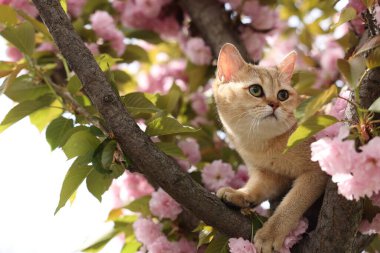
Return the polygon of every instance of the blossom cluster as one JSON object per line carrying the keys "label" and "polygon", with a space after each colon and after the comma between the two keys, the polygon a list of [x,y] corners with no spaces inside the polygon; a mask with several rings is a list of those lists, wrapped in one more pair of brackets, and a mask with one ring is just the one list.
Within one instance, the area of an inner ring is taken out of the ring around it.
{"label": "blossom cluster", "polygon": [[[304,218],[299,221],[299,222],[296,228],[290,232],[288,236],[285,238],[284,243],[282,247],[279,252],[282,253],[288,253],[292,252],[290,250],[298,241],[302,239],[302,236],[306,231],[308,227],[308,221]],[[231,253],[257,253],[257,252],[253,244],[249,241],[242,238],[230,238],[228,243],[230,250]]]}
{"label": "blossom cluster", "polygon": [[332,176],[332,180],[338,184],[338,192],[350,200],[354,199],[357,200],[365,196],[370,197],[380,191],[380,186],[378,183],[378,179],[380,176],[380,149],[378,148],[380,144],[380,137],[375,137],[366,144],[360,147],[359,150],[356,150],[354,140],[347,139],[349,131],[344,125],[340,130],[338,136],[331,138],[325,137],[311,144],[312,156],[312,161],[318,161],[323,171]]}

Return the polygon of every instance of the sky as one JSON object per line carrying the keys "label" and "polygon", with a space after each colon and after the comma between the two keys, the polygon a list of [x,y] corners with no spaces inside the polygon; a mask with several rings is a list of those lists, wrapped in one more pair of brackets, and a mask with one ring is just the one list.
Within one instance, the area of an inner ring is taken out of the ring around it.
{"label": "sky", "polygon": [[[0,134],[0,253],[69,253],[78,252],[108,231],[113,225],[105,223],[112,201],[109,195],[104,196],[104,201],[100,204],[87,190],[84,183],[77,192],[77,197],[72,206],[67,205],[54,217],[54,212],[58,203],[60,190],[64,177],[71,163],[61,150],[51,151],[50,147],[46,140],[44,131],[40,132],[29,122],[29,118],[25,118]],[[0,121],[15,104],[4,95],[0,95]],[[119,252],[120,243],[114,242],[106,248],[102,252]],[[6,60],[4,44],[4,40],[0,36],[0,60]]]}

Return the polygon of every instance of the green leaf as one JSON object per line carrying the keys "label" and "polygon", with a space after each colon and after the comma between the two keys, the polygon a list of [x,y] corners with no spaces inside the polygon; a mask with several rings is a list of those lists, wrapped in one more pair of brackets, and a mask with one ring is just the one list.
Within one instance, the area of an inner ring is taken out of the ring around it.
{"label": "green leaf", "polygon": [[77,75],[73,75],[69,80],[67,86],[68,91],[72,94],[76,94],[77,92],[81,90],[82,86],[82,84]]}
{"label": "green leaf", "polygon": [[354,56],[356,56],[363,53],[378,47],[380,46],[380,35],[377,35],[368,40],[355,52]]}
{"label": "green leaf", "polygon": [[188,61],[187,64],[185,71],[187,75],[189,78],[189,82],[190,92],[194,92],[197,88],[206,84],[211,72],[210,71],[210,66],[206,65],[196,65]]}
{"label": "green leaf", "polygon": [[219,233],[212,239],[212,240],[206,249],[205,253],[228,253],[228,237]]}
{"label": "green leaf", "polygon": [[7,114],[3,120],[0,125],[0,133],[10,126],[23,118],[28,115],[40,109],[49,105],[53,102],[55,98],[49,95],[45,95],[37,100],[30,100],[20,103],[11,109]]}
{"label": "green leaf", "polygon": [[123,53],[122,57],[126,63],[130,63],[134,61],[143,62],[147,62],[149,63],[150,61],[148,53],[142,48],[139,46],[131,44],[129,44],[126,48],[125,52]]}
{"label": "green leaf", "polygon": [[77,156],[81,156],[90,153],[92,154],[96,148],[99,144],[99,140],[89,131],[88,130],[84,130],[82,131],[76,132],[70,136],[70,137],[64,145],[63,150],[68,158],[69,159],[70,159]]}
{"label": "green leaf", "polygon": [[170,156],[181,159],[186,159],[181,149],[174,143],[162,142],[157,142],[159,143],[155,143],[155,144],[161,151]]}
{"label": "green leaf", "polygon": [[177,121],[176,119],[169,117],[164,116],[166,117],[160,117],[155,119],[151,121],[147,124],[146,133],[147,134],[151,136],[156,136],[173,134],[186,133],[190,133],[198,131],[198,130],[193,128],[189,126],[184,126]]}
{"label": "green leaf", "polygon": [[30,56],[31,56],[34,50],[35,44],[35,34],[34,29],[32,24],[28,22],[24,22],[19,25],[10,27],[7,27],[2,31],[0,33],[2,36],[16,47],[22,52]]}
{"label": "green leaf", "polygon": [[127,109],[129,113],[133,114],[131,115],[136,115],[140,113],[155,113],[161,110],[155,106],[146,96],[144,93],[138,92],[133,92],[121,97],[123,103]]}
{"label": "green leaf", "polygon": [[131,241],[130,241],[125,244],[124,245],[121,251],[121,253],[133,253],[137,252],[139,248],[140,248],[142,244],[135,239]]}
{"label": "green leaf", "polygon": [[302,104],[301,109],[303,109],[303,116],[301,112],[297,112],[298,115],[302,115],[302,119],[301,122],[303,122],[310,118],[312,116],[317,112],[326,104],[330,102],[333,98],[337,97],[338,93],[338,89],[335,85],[331,85],[329,88],[318,95],[314,97],[313,96],[310,100],[306,100],[308,101],[306,105]]}
{"label": "green leaf", "polygon": [[83,252],[90,253],[95,253],[100,251],[107,243],[121,232],[120,230],[112,230],[112,231],[106,234],[96,241],[96,242],[82,250]]}
{"label": "green leaf", "polygon": [[[104,174],[112,174],[112,170],[108,169],[111,164],[113,159],[113,155],[116,148],[116,142],[111,139],[107,138],[95,149],[93,156],[93,165],[94,167],[99,173]],[[106,163],[102,161],[106,159]],[[103,157],[104,156],[107,158],[102,159]],[[109,147],[108,150],[106,148]],[[107,150],[107,152],[103,152],[106,151]]]}
{"label": "green leaf", "polygon": [[101,54],[97,56],[96,55],[96,60],[98,64],[102,71],[106,71],[108,70],[117,63],[123,60],[120,58],[114,58],[111,56],[107,54]]}
{"label": "green leaf", "polygon": [[344,8],[341,13],[339,19],[339,21],[331,27],[333,29],[351,20],[352,20],[357,17],[357,13],[355,9],[354,8],[349,6],[349,7]]}
{"label": "green leaf", "polygon": [[380,113],[380,97],[376,99],[369,108],[368,110],[371,111],[375,112]]}
{"label": "green leaf", "polygon": [[177,85],[173,84],[171,88],[168,93],[169,94],[164,95],[160,95],[157,100],[157,106],[162,109],[169,113],[173,113],[177,107],[183,92],[180,89]]}
{"label": "green leaf", "polygon": [[68,171],[64,179],[61,190],[60,195],[60,199],[57,207],[54,214],[56,214],[66,203],[70,198],[76,191],[80,185],[84,180],[90,172],[92,169],[92,167],[87,165],[88,161],[88,157],[78,157],[74,162]]}
{"label": "green leaf", "polygon": [[4,26],[9,26],[17,24],[18,19],[17,18],[17,14],[13,8],[7,5],[0,4],[0,23],[6,25]]}
{"label": "green leaf", "polygon": [[337,63],[338,67],[339,70],[344,77],[347,81],[351,88],[355,89],[359,84],[360,83],[358,83],[365,70],[366,66],[366,65],[363,58],[361,57],[353,57],[355,58],[351,58],[349,61],[342,59],[338,59]]}
{"label": "green leaf", "polygon": [[30,120],[33,125],[35,125],[40,132],[53,120],[60,116],[64,111],[63,107],[61,110],[62,104],[57,100],[56,100],[49,106],[53,106],[51,107],[47,107],[36,111],[30,115]]}
{"label": "green leaf", "polygon": [[144,40],[152,44],[158,44],[164,41],[162,41],[162,40],[158,34],[154,32],[145,30],[131,30],[126,33],[126,37],[140,39]]}
{"label": "green leaf", "polygon": [[46,138],[51,147],[52,150],[56,149],[57,147],[61,147],[67,139],[66,135],[69,130],[73,128],[74,124],[73,120],[62,117],[59,117],[51,122],[47,128],[46,131]]}
{"label": "green leaf", "polygon": [[120,70],[116,70],[111,72],[114,77],[115,82],[120,84],[124,84],[132,80],[131,76],[124,71]]}
{"label": "green leaf", "polygon": [[151,198],[151,196],[143,196],[133,201],[124,207],[124,208],[129,210],[133,212],[140,213],[144,216],[146,216],[150,215],[149,202]]}
{"label": "green leaf", "polygon": [[199,236],[197,248],[198,246],[198,248],[203,245],[206,244],[210,243],[212,239],[213,239],[215,234],[212,227],[206,225],[202,223],[194,230],[194,232],[198,232],[199,230]]}
{"label": "green leaf", "polygon": [[65,0],[59,0],[60,2],[60,4],[64,11],[67,12],[67,1]]}
{"label": "green leaf", "polygon": [[34,18],[30,16],[24,12],[20,10],[17,10],[17,14],[21,16],[24,19],[31,23],[36,30],[37,31],[41,32],[47,40],[52,42],[53,40],[53,39],[46,26],[41,22]]}
{"label": "green leaf", "polygon": [[17,63],[13,62],[0,61],[0,78],[4,77],[8,75],[13,72],[14,67],[15,69],[16,64]]}
{"label": "green leaf", "polygon": [[294,73],[292,77],[292,82],[297,92],[297,94],[311,96],[317,95],[319,91],[313,88],[313,86],[315,83],[316,79],[316,75],[314,72],[306,71],[299,71],[295,73]]}
{"label": "green leaf", "polygon": [[111,184],[113,179],[119,177],[124,172],[124,168],[121,166],[116,164],[112,164],[110,168],[111,170],[111,174],[102,174],[97,171],[98,170],[93,169],[87,177],[86,182],[87,188],[91,194],[101,202],[102,198],[102,196],[109,188]]}
{"label": "green leaf", "polygon": [[43,83],[37,83],[33,81],[33,79],[26,75],[22,75],[24,76],[17,77],[11,85],[10,84],[4,94],[14,101],[21,102],[28,100],[34,100],[41,96],[45,94],[50,93],[50,91],[47,85]]}
{"label": "green leaf", "polygon": [[288,149],[309,138],[325,128],[339,121],[335,118],[331,116],[327,115],[314,115],[306,121],[297,127],[297,128],[292,134],[289,138],[287,144],[287,149]]}

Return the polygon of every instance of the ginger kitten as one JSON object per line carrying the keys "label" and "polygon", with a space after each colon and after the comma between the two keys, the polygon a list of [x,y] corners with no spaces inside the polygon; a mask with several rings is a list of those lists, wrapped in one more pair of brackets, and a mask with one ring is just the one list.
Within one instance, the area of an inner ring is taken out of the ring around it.
{"label": "ginger kitten", "polygon": [[321,171],[317,163],[310,161],[310,141],[306,141],[283,153],[286,146],[287,140],[296,127],[296,120],[293,113],[299,101],[298,95],[290,83],[296,60],[296,52],[292,52],[276,67],[267,68],[252,65],[245,62],[235,47],[231,44],[225,44],[220,52],[217,65],[217,80],[213,85],[213,91],[220,119],[229,138],[248,167],[250,175],[248,182],[243,188],[236,190],[229,187],[221,188],[216,195],[224,201],[240,207],[248,207],[279,196],[291,187],[271,217],[256,234],[254,238],[254,243],[259,253],[270,253],[280,250],[286,237],[291,230],[295,228],[304,212],[314,203],[324,190],[327,180],[327,175]]}

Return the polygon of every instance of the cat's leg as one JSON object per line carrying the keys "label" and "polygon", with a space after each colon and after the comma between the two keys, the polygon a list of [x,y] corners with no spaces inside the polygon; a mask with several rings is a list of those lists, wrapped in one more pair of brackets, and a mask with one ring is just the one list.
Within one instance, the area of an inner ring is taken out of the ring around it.
{"label": "cat's leg", "polygon": [[295,179],[292,188],[284,198],[273,214],[263,226],[255,235],[254,239],[254,243],[258,253],[270,253],[279,251],[283,244],[285,238],[291,230],[295,229],[300,219],[304,213],[317,199],[322,193],[324,191],[327,180],[327,175],[321,171],[315,170],[306,172]]}
{"label": "cat's leg", "polygon": [[217,196],[225,202],[236,206],[244,208],[257,205],[266,200],[275,198],[289,188],[291,181],[287,178],[266,170],[252,169],[250,175],[249,179],[245,186],[241,188],[236,190],[230,187],[223,187],[217,191]]}

